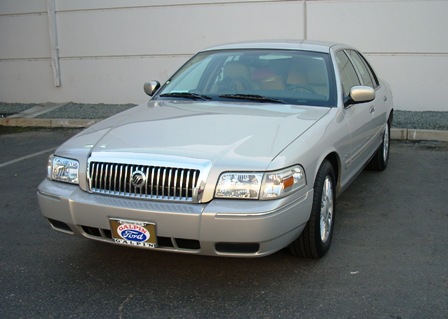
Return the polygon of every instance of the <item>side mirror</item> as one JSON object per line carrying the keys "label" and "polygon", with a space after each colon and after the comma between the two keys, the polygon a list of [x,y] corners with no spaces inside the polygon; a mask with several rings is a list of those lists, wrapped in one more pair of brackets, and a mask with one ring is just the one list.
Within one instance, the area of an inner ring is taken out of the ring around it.
{"label": "side mirror", "polygon": [[367,102],[371,101],[375,99],[375,91],[372,87],[366,86],[355,86],[351,88],[349,97],[345,104],[345,105],[361,103]]}
{"label": "side mirror", "polygon": [[157,81],[152,81],[144,83],[144,91],[148,96],[152,97],[160,87],[160,83]]}

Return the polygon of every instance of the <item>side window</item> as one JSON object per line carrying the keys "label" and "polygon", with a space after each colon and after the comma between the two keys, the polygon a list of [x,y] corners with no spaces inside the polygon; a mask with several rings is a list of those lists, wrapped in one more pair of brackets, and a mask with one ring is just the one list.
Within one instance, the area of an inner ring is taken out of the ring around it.
{"label": "side window", "polygon": [[364,61],[356,51],[352,50],[348,50],[347,52],[350,56],[360,75],[363,83],[363,85],[369,86],[373,88],[377,87],[375,86],[370,73]]}
{"label": "side window", "polygon": [[335,56],[337,65],[339,69],[342,86],[343,87],[344,101],[348,99],[350,91],[353,86],[361,85],[360,81],[354,68],[344,51],[338,51]]}

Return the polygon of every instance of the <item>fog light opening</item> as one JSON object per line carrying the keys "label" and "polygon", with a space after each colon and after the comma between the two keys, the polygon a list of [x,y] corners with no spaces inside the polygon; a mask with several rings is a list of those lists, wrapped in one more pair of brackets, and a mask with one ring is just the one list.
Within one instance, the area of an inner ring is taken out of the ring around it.
{"label": "fog light opening", "polygon": [[73,234],[73,232],[69,226],[66,223],[52,219],[48,219],[49,223],[51,224],[52,228],[59,231],[68,232],[71,234]]}

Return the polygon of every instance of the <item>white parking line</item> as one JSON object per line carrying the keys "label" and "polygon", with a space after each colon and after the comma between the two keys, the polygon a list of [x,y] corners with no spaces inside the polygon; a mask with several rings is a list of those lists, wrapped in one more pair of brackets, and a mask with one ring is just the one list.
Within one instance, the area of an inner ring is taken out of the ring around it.
{"label": "white parking line", "polygon": [[4,163],[0,164],[0,168],[16,163],[33,157],[41,155],[45,153],[51,152],[55,150],[57,148],[55,147],[48,149],[38,152],[28,155],[12,160]]}

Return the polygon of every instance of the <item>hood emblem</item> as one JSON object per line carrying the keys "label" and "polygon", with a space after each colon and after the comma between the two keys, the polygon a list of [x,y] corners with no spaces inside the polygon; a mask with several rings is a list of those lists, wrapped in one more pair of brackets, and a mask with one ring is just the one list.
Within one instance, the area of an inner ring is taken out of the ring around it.
{"label": "hood emblem", "polygon": [[146,177],[145,173],[139,170],[137,170],[132,173],[131,182],[132,185],[137,188],[142,188],[146,183]]}

